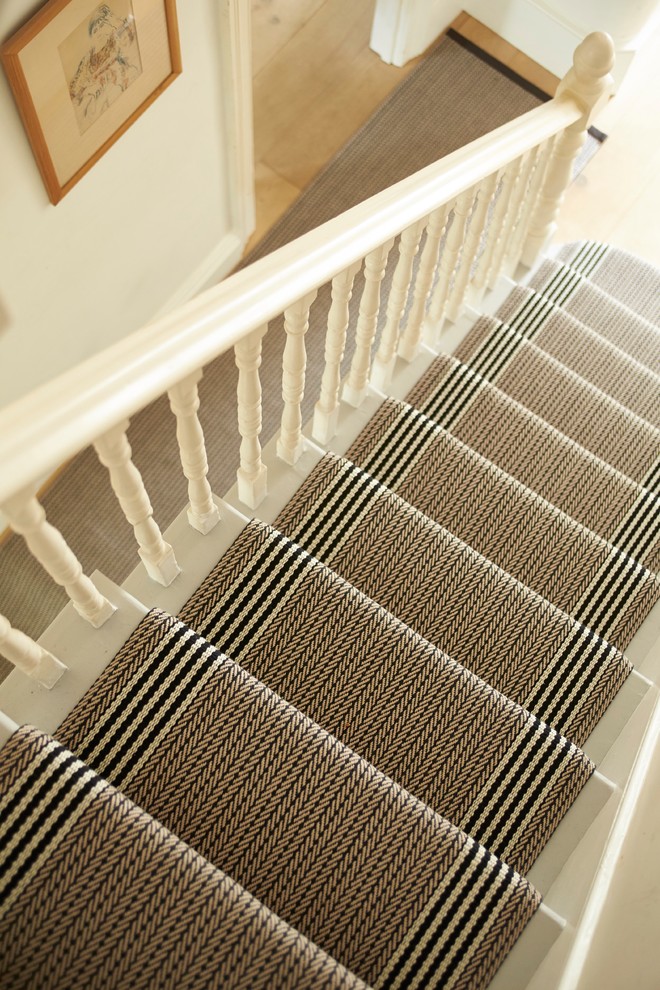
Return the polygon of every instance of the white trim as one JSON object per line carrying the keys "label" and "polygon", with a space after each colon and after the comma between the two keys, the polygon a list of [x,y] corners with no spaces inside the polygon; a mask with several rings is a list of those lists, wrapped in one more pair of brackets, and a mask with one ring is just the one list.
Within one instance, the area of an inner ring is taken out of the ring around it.
{"label": "white trim", "polygon": [[402,66],[409,60],[422,52],[437,38],[458,15],[463,8],[462,0],[377,0],[373,19],[370,47],[387,63]]}
{"label": "white trim", "polygon": [[228,129],[230,194],[229,199],[231,226],[244,246],[256,226],[253,121],[251,31],[251,15],[250,4],[240,0],[221,0],[220,13],[220,34],[223,92]]}
{"label": "white trim", "polygon": [[245,240],[236,232],[231,232],[224,236],[214,250],[206,257],[202,263],[184,282],[154,316],[154,320],[160,319],[186,303],[199,293],[211,287],[231,272],[241,258]]}

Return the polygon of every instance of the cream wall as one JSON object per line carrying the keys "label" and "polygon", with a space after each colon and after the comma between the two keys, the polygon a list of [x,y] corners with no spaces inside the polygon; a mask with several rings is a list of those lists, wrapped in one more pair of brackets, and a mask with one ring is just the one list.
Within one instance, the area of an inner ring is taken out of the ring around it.
{"label": "cream wall", "polygon": [[[0,406],[111,343],[224,273],[235,263],[252,225],[251,129],[249,84],[237,102],[236,87],[242,85],[236,54],[240,0],[178,0],[183,72],[56,207],[50,204],[3,72],[0,76]],[[0,40],[4,40],[41,5],[19,0],[2,0],[0,7]],[[241,38],[242,54],[249,53],[249,19],[246,38]]]}

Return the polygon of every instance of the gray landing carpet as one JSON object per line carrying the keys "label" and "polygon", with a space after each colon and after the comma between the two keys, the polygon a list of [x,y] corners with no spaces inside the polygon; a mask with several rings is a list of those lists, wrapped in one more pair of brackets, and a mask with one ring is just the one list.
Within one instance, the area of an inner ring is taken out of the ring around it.
{"label": "gray landing carpet", "polygon": [[[250,256],[252,261],[354,204],[539,104],[540,96],[526,90],[452,38],[445,38],[396,90],[314,182]],[[85,451],[72,462],[45,497],[44,504],[50,521],[63,531],[87,572],[97,568],[120,584],[137,563],[135,540],[109,488],[105,473],[92,450]],[[136,464],[142,473],[153,504],[155,517],[161,527],[167,526],[187,501],[186,486],[181,474],[173,419],[166,400],[160,400],[133,418],[129,433]],[[33,561],[19,537],[13,537],[0,550],[0,606],[12,623],[32,636],[38,636],[67,601],[64,595]],[[235,405],[236,371],[231,354],[207,366],[200,390],[202,401],[200,414],[208,446],[211,486],[222,496],[233,485],[238,461],[238,437]],[[283,343],[281,323],[275,320],[266,339],[262,369],[264,385],[264,441],[278,430],[281,414],[281,358]],[[329,291],[323,288],[313,309],[306,342],[310,357],[304,413],[309,417],[320,381]],[[357,277],[351,319],[354,326],[362,283]],[[8,672],[9,666],[0,659],[0,671]],[[391,278],[392,262],[386,278]]]}
{"label": "gray landing carpet", "polygon": [[367,990],[364,984],[136,805],[50,737],[33,728],[22,727],[2,749],[0,764],[0,904],[1,986],[15,990],[93,990],[111,986],[117,990],[150,990],[157,986],[196,990],[220,985],[228,990],[321,990]]}
{"label": "gray landing carpet", "polygon": [[155,609],[145,617],[128,642],[57,731],[58,740],[215,866],[229,874],[263,904],[365,982],[378,988],[411,987],[483,988],[540,903],[539,894],[511,868],[384,775],[178,621]]}

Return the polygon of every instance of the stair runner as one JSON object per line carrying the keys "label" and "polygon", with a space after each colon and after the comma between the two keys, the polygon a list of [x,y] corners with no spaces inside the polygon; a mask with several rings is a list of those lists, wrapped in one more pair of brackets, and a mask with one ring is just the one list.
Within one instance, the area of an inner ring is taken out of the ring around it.
{"label": "stair runner", "polygon": [[278,915],[365,982],[377,988],[434,986],[463,987],[484,986],[539,904],[539,895],[513,869],[392,781],[178,621],[156,609],[147,615],[125,646],[58,730],[58,739],[97,772]]}
{"label": "stair runner", "polygon": [[108,987],[152,989],[155,985],[197,989],[212,984],[254,990],[276,987],[334,990],[361,990],[363,983],[280,919],[239,886],[91,770],[52,738],[32,727],[20,728],[4,747],[0,769],[0,944],[2,948],[2,987],[74,990]]}
{"label": "stair runner", "polygon": [[[249,524],[183,610],[180,617],[229,656],[433,808],[486,845],[519,871],[527,871],[592,771],[590,761],[566,739],[461,667],[272,527],[255,521]],[[512,776],[516,779],[516,790],[510,790]]]}
{"label": "stair runner", "polygon": [[[522,878],[593,771],[587,739],[632,669],[622,651],[660,597],[659,392],[658,273],[621,252],[592,243],[568,246],[507,299],[496,316],[479,320],[455,356],[438,356],[404,402],[387,400],[344,457],[328,452],[271,526],[252,520],[176,618],[152,610],[56,734],[59,743],[25,728],[8,745],[20,756],[0,780],[24,802],[25,812],[55,823],[44,840],[39,823],[28,827],[27,877],[5,917],[13,933],[19,908],[32,920],[35,894],[28,891],[46,869],[62,871],[44,885],[49,894],[75,886],[81,816],[111,814],[140,868],[157,849],[159,869],[170,876],[170,858],[185,861],[184,906],[158,903],[173,931],[185,911],[187,884],[207,883],[210,903],[224,899],[218,928],[206,929],[206,913],[185,949],[203,961],[231,925],[231,951],[267,985],[407,987],[484,987],[539,905],[539,894]],[[57,795],[90,784],[80,811],[51,811],[31,766],[43,763]],[[106,880],[93,843],[80,864],[93,872],[102,903]],[[160,872],[147,866],[140,903],[148,913]],[[150,938],[137,943],[125,971],[141,973]],[[134,917],[122,885],[108,909]],[[92,973],[82,951],[79,972]],[[117,943],[107,934],[109,960]],[[45,857],[50,838],[58,855]]]}

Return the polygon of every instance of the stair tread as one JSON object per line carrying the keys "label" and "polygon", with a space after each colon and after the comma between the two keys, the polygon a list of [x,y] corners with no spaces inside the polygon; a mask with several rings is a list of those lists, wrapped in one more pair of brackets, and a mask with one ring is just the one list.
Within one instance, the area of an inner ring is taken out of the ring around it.
{"label": "stair tread", "polygon": [[[460,666],[270,526],[252,520],[183,609],[180,618],[259,679],[445,817],[466,830],[520,872],[526,872],[593,769],[586,757],[539,721]],[[517,763],[515,794],[508,790],[506,776]],[[540,777],[547,777],[543,794],[535,793]]]}
{"label": "stair tread", "polygon": [[648,262],[620,248],[594,241],[579,241],[562,245],[557,255],[558,260],[581,273],[592,283],[656,326],[660,325],[660,272]]}
{"label": "stair tread", "polygon": [[[406,397],[407,402],[427,415],[481,455],[581,523],[632,556],[639,557],[650,570],[657,571],[660,566],[660,500],[654,492],[629,478],[558,430],[453,357],[440,354]],[[641,557],[640,545],[649,547]]]}
{"label": "stair tread", "polygon": [[327,453],[275,521],[276,527],[465,667],[581,745],[630,672],[630,663],[613,647],[527,588],[346,459]]}
{"label": "stair tread", "polygon": [[272,987],[347,990],[365,988],[364,983],[285,923],[234,882],[47,735],[31,727],[21,727],[3,748],[0,770],[0,842],[6,851],[9,836],[20,838],[0,861],[0,936],[4,986],[21,987],[78,988],[105,985],[110,973],[113,988],[152,988],[156,975],[159,984],[193,989],[207,987],[209,972],[231,990],[268,990]]}
{"label": "stair tread", "polygon": [[555,303],[526,286],[519,286],[514,288],[497,312],[496,317],[516,332],[532,340],[534,344],[570,368],[583,378],[656,427],[660,426],[660,377],[621,349],[568,313]]}
{"label": "stair tread", "polygon": [[476,986],[484,986],[538,906],[540,898],[530,885],[469,837],[406,792],[172,617],[156,610],[147,615],[121,651],[58,730],[57,737],[97,771],[299,931],[370,985],[385,978],[399,947],[410,945],[405,965],[412,972],[426,961],[434,980],[450,979],[457,967]]}
{"label": "stair tread", "polygon": [[558,304],[566,311],[613,343],[655,373],[660,373],[660,332],[655,325],[633,311],[573,268],[553,259],[546,259],[534,272],[528,282],[529,286],[542,295]]}
{"label": "stair tread", "polygon": [[650,477],[660,476],[660,431],[597,388],[523,336],[509,329],[507,325],[491,317],[482,317],[455,352],[455,358],[555,428],[633,480],[645,485]]}
{"label": "stair tread", "polygon": [[389,399],[383,404],[345,454],[347,458],[369,472],[402,497],[507,572],[564,611],[587,624],[621,650],[625,648],[660,596],[660,579],[632,559],[625,559],[621,552],[487,460],[405,402]]}

